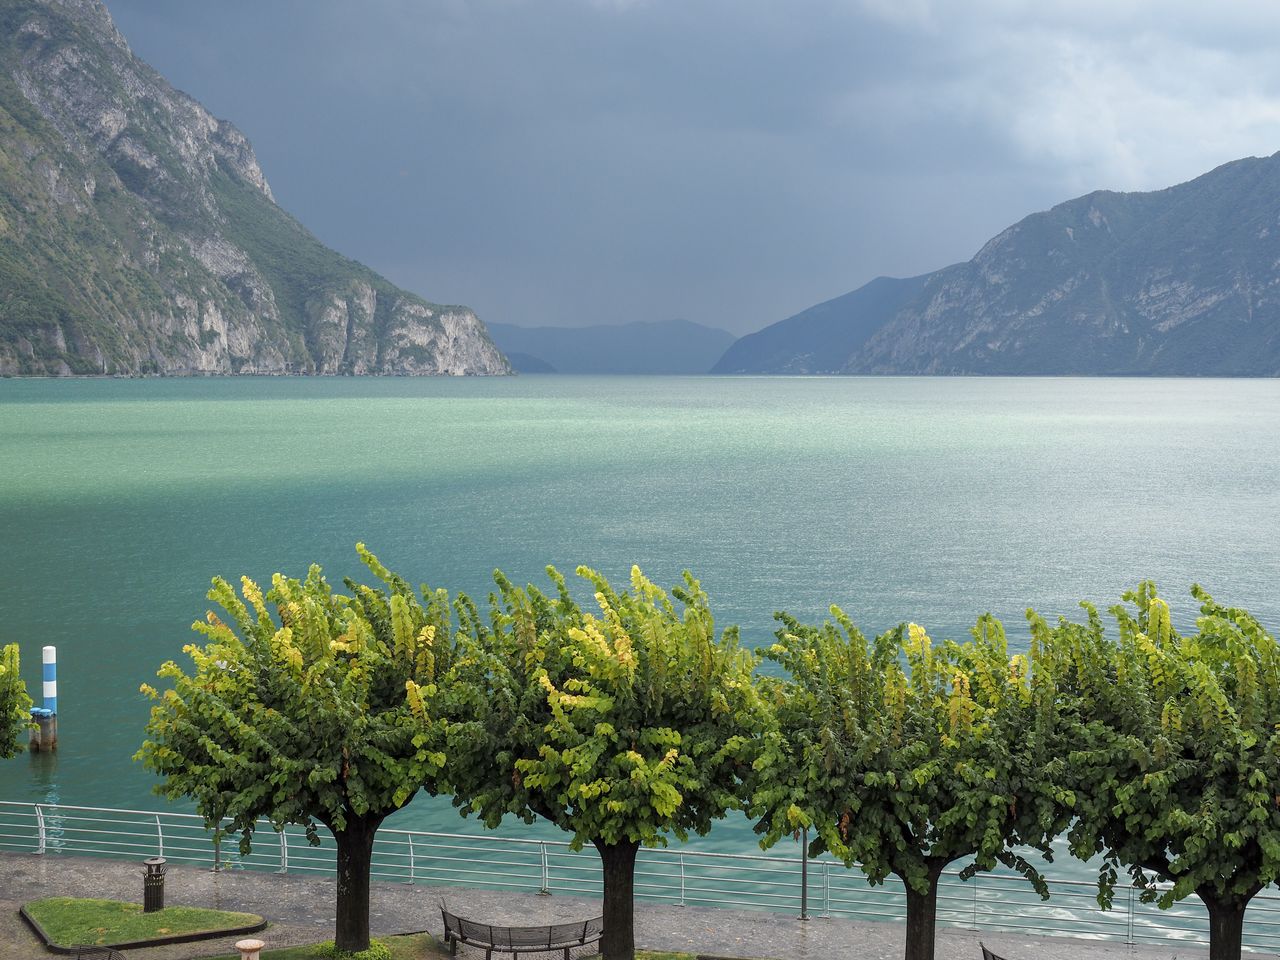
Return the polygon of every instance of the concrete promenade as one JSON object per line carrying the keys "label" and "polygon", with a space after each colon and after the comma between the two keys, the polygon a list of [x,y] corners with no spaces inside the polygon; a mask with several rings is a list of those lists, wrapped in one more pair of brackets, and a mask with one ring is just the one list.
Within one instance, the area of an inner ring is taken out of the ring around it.
{"label": "concrete promenade", "polygon": [[[904,927],[900,924],[830,919],[801,920],[778,914],[637,903],[637,947],[749,958],[781,960],[897,960],[902,956]],[[258,913],[272,924],[259,936],[271,947],[332,939],[334,886],[332,878],[241,871],[221,872],[173,865],[166,876],[166,903]],[[51,956],[16,914],[23,902],[48,896],[78,896],[141,901],[142,864],[127,861],[69,856],[0,853],[0,960],[32,960]],[[542,923],[585,918],[599,913],[599,901],[556,896],[373,882],[371,919],[374,936],[426,931],[441,935],[439,901],[443,897],[455,913],[496,923]],[[983,932],[981,940],[1009,960],[1204,960],[1208,950],[1171,942],[1165,947],[1136,947],[1078,939]],[[129,951],[129,960],[176,960],[232,954],[234,938]],[[938,933],[937,960],[980,960],[979,933],[942,926]]]}

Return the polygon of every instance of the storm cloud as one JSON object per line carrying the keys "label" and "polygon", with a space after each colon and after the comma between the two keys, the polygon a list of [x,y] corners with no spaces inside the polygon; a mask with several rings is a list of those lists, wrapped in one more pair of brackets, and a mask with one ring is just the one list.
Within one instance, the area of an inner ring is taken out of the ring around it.
{"label": "storm cloud", "polygon": [[164,0],[107,0],[136,53],[251,137],[279,201],[331,245],[435,301],[468,303],[486,319],[512,323],[572,325],[683,317],[743,334],[881,275],[913,275],[970,257],[987,238],[1026,214],[1093,189],[1142,190],[1168,186],[1235,158],[1280,150],[1280,64],[1271,45],[1280,27],[1280,5],[1259,1],[1217,6],[1189,2],[838,0],[764,3],[753,0]]}

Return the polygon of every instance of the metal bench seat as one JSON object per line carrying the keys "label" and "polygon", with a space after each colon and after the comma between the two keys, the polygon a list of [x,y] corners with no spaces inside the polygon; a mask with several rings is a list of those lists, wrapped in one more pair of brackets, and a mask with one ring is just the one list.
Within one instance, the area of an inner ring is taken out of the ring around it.
{"label": "metal bench seat", "polygon": [[441,907],[445,941],[450,947],[452,953],[456,953],[458,942],[485,949],[486,960],[490,960],[495,950],[517,956],[522,953],[562,950],[565,960],[569,960],[571,949],[600,941],[603,931],[603,918],[599,917],[584,921],[538,926],[505,926],[478,922],[450,913],[442,902]]}

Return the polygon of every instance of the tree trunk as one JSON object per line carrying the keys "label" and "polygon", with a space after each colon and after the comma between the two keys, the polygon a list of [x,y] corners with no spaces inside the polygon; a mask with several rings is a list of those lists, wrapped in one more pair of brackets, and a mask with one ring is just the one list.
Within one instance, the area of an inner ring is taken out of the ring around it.
{"label": "tree trunk", "polygon": [[1209,960],[1241,960],[1244,913],[1248,903],[1248,899],[1236,898],[1219,898],[1201,892],[1200,896],[1208,909],[1210,932]]}
{"label": "tree trunk", "polygon": [[374,837],[383,817],[371,815],[360,817],[348,813],[345,830],[333,831],[337,847],[337,890],[335,948],[341,952],[357,952],[369,949],[370,883],[370,869]]}
{"label": "tree trunk", "polygon": [[603,960],[634,960],[634,880],[635,860],[640,843],[632,841],[610,844],[594,841],[602,862],[603,884],[603,934],[600,950]]}
{"label": "tree trunk", "polygon": [[939,878],[946,862],[928,862],[928,892],[923,894],[918,892],[904,879],[907,909],[907,924],[904,960],[934,960],[937,896]]}

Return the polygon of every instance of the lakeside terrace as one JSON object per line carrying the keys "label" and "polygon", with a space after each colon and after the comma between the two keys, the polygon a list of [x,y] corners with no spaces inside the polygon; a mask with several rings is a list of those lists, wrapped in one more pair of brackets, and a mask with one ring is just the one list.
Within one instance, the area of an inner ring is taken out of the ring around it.
{"label": "lakeside terrace", "polygon": [[[898,960],[902,955],[905,924],[823,917],[804,921],[788,914],[640,902],[636,906],[636,941],[639,948],[777,960]],[[332,939],[335,882],[329,877],[244,870],[220,870],[182,865],[171,867],[166,877],[166,902],[259,913],[271,923],[260,936],[270,948]],[[48,953],[16,914],[22,902],[49,896],[77,896],[140,901],[142,889],[141,863],[79,855],[0,852],[0,960],[32,960]],[[598,914],[599,900],[570,896],[377,881],[371,885],[371,926],[374,937],[427,930],[439,937],[442,931],[439,903],[442,898],[456,911],[502,924],[544,924]],[[937,960],[980,960],[979,940],[1011,960],[1200,960],[1208,955],[1205,948],[1175,940],[1158,945],[1137,946],[1079,938],[1038,936],[1027,933],[980,932],[940,926],[937,935]],[[234,954],[234,937],[129,951],[130,960],[181,960]]]}

